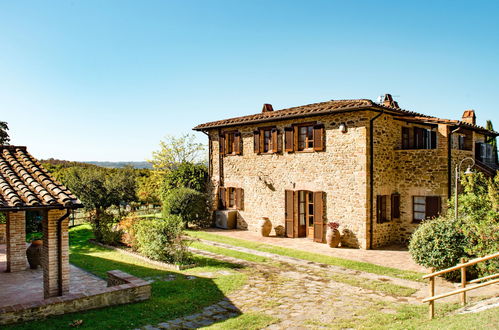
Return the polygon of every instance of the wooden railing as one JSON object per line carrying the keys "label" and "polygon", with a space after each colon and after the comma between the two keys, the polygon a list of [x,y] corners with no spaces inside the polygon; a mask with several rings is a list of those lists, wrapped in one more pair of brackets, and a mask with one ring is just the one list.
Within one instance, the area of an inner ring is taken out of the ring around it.
{"label": "wooden railing", "polygon": [[[466,292],[475,289],[494,284],[499,283],[499,279],[496,279],[499,275],[498,273],[480,278],[470,281],[466,281],[466,268],[475,264],[495,258],[499,257],[499,252],[496,253],[483,257],[470,260],[471,261],[465,262],[462,258],[460,264],[440,271],[434,271],[430,274],[423,276],[423,279],[429,278],[429,297],[424,299],[423,302],[429,302],[429,318],[433,320],[434,314],[434,301],[443,298],[456,294],[460,294],[461,305],[466,305]],[[435,295],[435,277],[455,270],[461,270],[461,288],[459,289],[437,295]],[[482,283],[471,286],[466,286],[469,284],[475,284],[486,280],[487,282]]]}

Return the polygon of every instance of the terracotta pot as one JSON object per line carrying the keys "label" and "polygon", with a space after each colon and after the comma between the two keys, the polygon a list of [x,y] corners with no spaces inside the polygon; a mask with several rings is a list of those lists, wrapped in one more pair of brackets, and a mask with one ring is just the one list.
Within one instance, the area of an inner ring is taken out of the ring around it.
{"label": "terracotta pot", "polygon": [[262,218],[259,222],[258,227],[259,225],[260,232],[263,237],[269,237],[270,233],[272,229],[272,225],[271,222],[268,217],[262,217]]}
{"label": "terracotta pot", "polygon": [[328,228],[326,234],[326,241],[328,245],[332,248],[337,248],[339,245],[341,238],[341,236],[340,232],[336,229],[332,229]]}
{"label": "terracotta pot", "polygon": [[41,257],[43,241],[41,240],[36,240],[32,242],[32,244],[27,248],[26,252],[27,258],[31,269],[37,269],[38,266],[41,265]]}

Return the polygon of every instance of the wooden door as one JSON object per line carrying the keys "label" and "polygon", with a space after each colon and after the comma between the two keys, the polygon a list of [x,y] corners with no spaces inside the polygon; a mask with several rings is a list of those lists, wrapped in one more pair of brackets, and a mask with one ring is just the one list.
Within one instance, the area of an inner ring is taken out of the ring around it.
{"label": "wooden door", "polygon": [[285,190],[285,222],[286,236],[290,238],[294,237],[295,230],[294,229],[294,212],[294,191],[289,190]]}
{"label": "wooden door", "polygon": [[314,216],[313,220],[314,226],[314,241],[322,243],[324,234],[324,208],[323,210],[324,204],[324,193],[320,191],[318,192],[314,192]]}

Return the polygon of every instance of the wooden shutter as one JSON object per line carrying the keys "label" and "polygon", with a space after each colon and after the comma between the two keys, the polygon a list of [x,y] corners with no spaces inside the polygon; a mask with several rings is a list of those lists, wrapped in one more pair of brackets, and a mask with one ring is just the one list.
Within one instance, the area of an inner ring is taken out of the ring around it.
{"label": "wooden shutter", "polygon": [[278,151],[278,131],[276,128],[272,128],[271,132],[272,150],[273,153],[277,153]]}
{"label": "wooden shutter", "polygon": [[285,151],[288,152],[293,152],[294,150],[294,132],[293,127],[286,127],[285,129],[284,127],[285,137]]}
{"label": "wooden shutter", "polygon": [[436,131],[430,131],[430,148],[432,149],[436,149],[437,145],[437,138]]}
{"label": "wooden shutter", "polygon": [[236,188],[236,208],[239,210],[243,210],[244,208],[244,192],[242,188]]}
{"label": "wooden shutter", "polygon": [[322,243],[324,234],[324,203],[323,199],[325,194],[322,192],[313,192],[314,196],[314,241]]}
{"label": "wooden shutter", "polygon": [[254,138],[254,153],[259,154],[260,154],[260,130],[256,130],[253,132]]}
{"label": "wooden shutter", "polygon": [[240,155],[242,152],[242,144],[241,133],[239,132],[235,132],[234,135],[234,139],[233,144],[234,142],[233,148],[234,152],[236,155]]}
{"label": "wooden shutter", "polygon": [[225,155],[226,145],[226,138],[224,134],[221,134],[219,137],[219,151],[221,155]]}
{"label": "wooden shutter", "polygon": [[285,190],[285,222],[286,236],[290,238],[294,238],[294,191],[289,190]]}
{"label": "wooden shutter", "polygon": [[399,219],[400,217],[400,195],[397,193],[395,193],[391,195],[391,216],[392,220],[395,219]]}
{"label": "wooden shutter", "polygon": [[317,151],[324,151],[325,149],[324,136],[324,125],[322,124],[316,124],[318,125],[314,125],[313,130],[314,150]]}
{"label": "wooden shutter", "polygon": [[226,209],[226,189],[223,187],[219,187],[219,208],[223,210]]}
{"label": "wooden shutter", "polygon": [[430,218],[438,216],[441,210],[441,200],[440,196],[427,196],[426,199],[426,205],[425,214],[426,218]]}

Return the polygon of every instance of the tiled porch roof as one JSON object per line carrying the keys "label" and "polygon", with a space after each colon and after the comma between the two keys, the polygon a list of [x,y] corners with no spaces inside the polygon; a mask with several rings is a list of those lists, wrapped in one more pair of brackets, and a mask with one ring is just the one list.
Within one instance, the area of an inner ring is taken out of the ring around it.
{"label": "tiled porch roof", "polygon": [[32,155],[27,152],[26,147],[16,146],[0,146],[0,211],[31,209],[48,208],[78,208],[83,206],[81,202],[64,186],[55,180],[41,165]]}
{"label": "tiled porch roof", "polygon": [[453,125],[466,127],[473,130],[478,130],[487,134],[497,135],[498,133],[491,131],[479,126],[455,120],[442,119],[395,107],[389,107],[378,104],[368,99],[353,99],[349,100],[333,100],[325,102],[316,103],[274,111],[268,111],[250,115],[232,118],[210,122],[198,125],[192,129],[202,131],[210,129],[228,127],[248,124],[252,124],[303,117],[349,111],[357,111],[371,109],[380,111],[381,110],[397,115],[401,119],[410,120],[425,121],[425,120]]}

